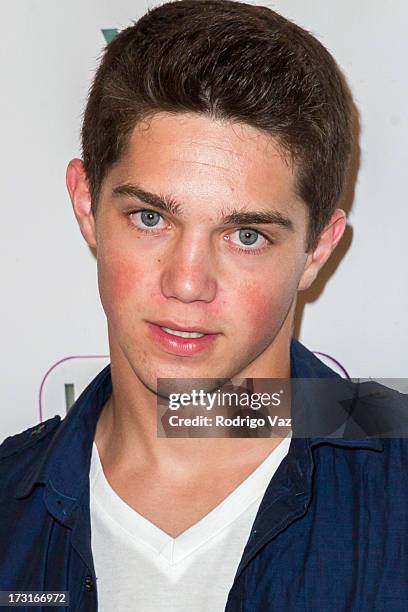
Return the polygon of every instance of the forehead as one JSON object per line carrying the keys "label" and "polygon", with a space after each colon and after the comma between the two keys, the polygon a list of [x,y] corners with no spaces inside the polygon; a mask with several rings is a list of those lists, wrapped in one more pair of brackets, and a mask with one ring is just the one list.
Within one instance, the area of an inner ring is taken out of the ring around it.
{"label": "forehead", "polygon": [[132,133],[125,152],[110,173],[110,187],[122,182],[136,182],[149,191],[168,193],[181,202],[194,203],[199,207],[202,198],[208,208],[209,198],[220,207],[231,203],[251,208],[251,204],[267,206],[268,201],[273,208],[295,212],[304,207],[295,194],[295,171],[276,142],[268,135],[248,125],[218,120],[199,114],[172,114],[160,112],[147,120],[137,124]]}

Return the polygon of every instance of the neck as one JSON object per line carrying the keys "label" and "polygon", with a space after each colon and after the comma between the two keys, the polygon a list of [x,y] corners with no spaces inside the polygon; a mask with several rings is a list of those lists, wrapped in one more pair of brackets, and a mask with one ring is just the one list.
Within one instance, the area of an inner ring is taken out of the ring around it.
{"label": "neck", "polygon": [[[213,469],[217,464],[230,465],[257,463],[265,457],[281,442],[282,438],[164,438],[157,437],[157,395],[143,383],[132,368],[118,344],[110,333],[109,338],[111,362],[112,394],[105,406],[98,421],[95,439],[102,461],[108,464],[114,469],[129,469],[133,466],[152,468],[171,474],[199,474],[204,470]],[[290,378],[290,334],[283,334],[281,329],[268,356],[267,363],[252,364],[244,371],[236,375],[237,378]]]}

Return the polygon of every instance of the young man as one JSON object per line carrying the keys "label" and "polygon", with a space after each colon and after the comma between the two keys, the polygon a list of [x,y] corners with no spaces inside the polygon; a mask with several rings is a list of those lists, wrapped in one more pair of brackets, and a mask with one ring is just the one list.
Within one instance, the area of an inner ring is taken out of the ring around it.
{"label": "young man", "polygon": [[[408,448],[402,439],[275,436],[267,438],[157,438],[158,379],[209,379],[338,378],[292,336],[297,292],[308,288],[342,237],[346,224],[346,213],[338,207],[352,146],[352,101],[336,63],[314,37],[269,9],[225,0],[180,0],[153,9],[109,44],[90,91],[83,124],[83,158],[70,161],[66,181],[80,230],[97,257],[99,289],[108,324],[111,363],[94,380],[62,421],[59,416],[6,440],[0,448],[1,514],[0,589],[7,590],[69,592],[69,610],[168,611],[363,611],[408,609],[408,489],[403,479]],[[162,397],[172,391],[164,382]]]}

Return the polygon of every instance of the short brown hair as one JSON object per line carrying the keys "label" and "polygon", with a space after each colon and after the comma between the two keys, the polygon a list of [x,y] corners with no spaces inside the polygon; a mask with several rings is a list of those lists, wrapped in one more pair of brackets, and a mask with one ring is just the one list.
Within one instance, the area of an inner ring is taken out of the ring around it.
{"label": "short brown hair", "polygon": [[341,72],[331,55],[311,34],[268,8],[229,0],[177,0],[151,9],[133,25],[120,32],[107,46],[91,87],[85,111],[82,132],[83,159],[92,198],[92,208],[95,213],[102,182],[108,170],[121,156],[137,122],[161,111],[174,113],[191,112],[209,115],[213,118],[245,123],[269,134],[279,143],[297,169],[296,192],[311,210],[307,250],[312,249],[342,194],[352,143],[352,99]]}

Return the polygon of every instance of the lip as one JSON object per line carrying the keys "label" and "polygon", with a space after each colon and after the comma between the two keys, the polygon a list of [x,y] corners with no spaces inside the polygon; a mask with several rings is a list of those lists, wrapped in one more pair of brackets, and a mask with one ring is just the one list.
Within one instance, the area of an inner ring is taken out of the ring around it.
{"label": "lip", "polygon": [[[172,354],[182,356],[193,356],[209,350],[213,346],[217,339],[222,334],[216,333],[209,333],[204,331],[199,327],[192,328],[192,326],[187,326],[183,328],[167,321],[158,323],[148,323],[149,332],[153,340],[165,351]],[[177,331],[194,331],[207,334],[199,338],[184,338],[172,335],[161,329],[162,326],[171,328]]]}

